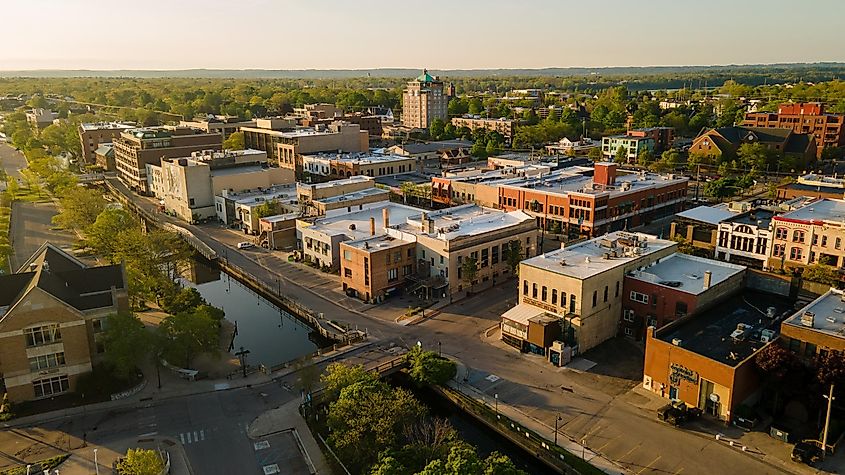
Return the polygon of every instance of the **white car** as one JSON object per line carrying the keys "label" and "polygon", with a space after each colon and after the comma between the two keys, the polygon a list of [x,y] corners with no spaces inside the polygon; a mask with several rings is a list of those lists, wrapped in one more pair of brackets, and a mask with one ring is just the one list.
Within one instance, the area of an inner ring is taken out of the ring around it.
{"label": "white car", "polygon": [[245,242],[240,242],[237,244],[237,248],[240,249],[247,249],[251,248],[255,246],[252,242],[244,241]]}

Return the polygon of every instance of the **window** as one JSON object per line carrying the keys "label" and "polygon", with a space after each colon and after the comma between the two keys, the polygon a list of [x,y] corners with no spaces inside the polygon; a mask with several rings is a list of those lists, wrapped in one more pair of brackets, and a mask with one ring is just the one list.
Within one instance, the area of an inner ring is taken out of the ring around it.
{"label": "window", "polygon": [[499,246],[497,245],[492,247],[492,253],[491,251],[492,257],[492,262],[490,262],[494,265],[498,263],[499,261]]}
{"label": "window", "polygon": [[821,246],[823,247],[827,247],[827,236],[825,235],[824,234],[821,238]]}
{"label": "window", "polygon": [[35,397],[40,398],[62,393],[68,391],[69,385],[68,376],[59,376],[57,377],[49,378],[36,381],[33,381],[33,385]]}
{"label": "window", "polygon": [[444,260],[444,256],[441,255],[439,258],[439,262],[442,266],[443,265],[445,261]]}
{"label": "window", "polygon": [[835,240],[835,249],[840,249],[841,247],[841,238],[837,237]]}
{"label": "window", "polygon": [[787,239],[787,229],[782,227],[778,227],[776,230],[775,234],[775,238],[778,239],[783,239],[783,240]]}
{"label": "window", "polygon": [[675,315],[681,317],[686,315],[688,311],[688,307],[686,302],[677,301],[675,307]]}
{"label": "window", "polygon": [[619,297],[620,289],[620,283],[618,280],[615,285],[615,298],[617,298]]}
{"label": "window", "polygon": [[532,286],[532,296],[533,298],[537,298],[538,292],[538,287],[536,283],[533,283]]}
{"label": "window", "polygon": [[488,266],[489,264],[489,249],[486,248],[481,250],[481,267],[483,268]]}
{"label": "window", "polygon": [[348,268],[344,268],[344,277],[349,278],[351,278],[353,274],[352,271],[352,269]]}
{"label": "window", "polygon": [[556,305],[557,303],[557,289],[552,289],[551,298],[551,303],[552,305]]}
{"label": "window", "polygon": [[105,319],[101,318],[99,319],[93,319],[92,321],[92,325],[93,333],[98,334],[96,333],[101,333],[105,328]]}
{"label": "window", "polygon": [[189,198],[189,206],[194,206],[195,204],[195,199],[193,198]]}
{"label": "window", "polygon": [[414,250],[413,248],[409,248],[407,251],[407,256],[408,258],[412,258],[414,254]]}
{"label": "window", "polygon": [[412,271],[412,265],[407,265],[403,266],[403,276],[411,275]]}
{"label": "window", "polygon": [[574,314],[575,312],[576,314],[576,298],[575,294],[571,294],[570,296],[569,305],[569,312]]}
{"label": "window", "polygon": [[398,280],[398,268],[392,268],[394,269],[389,269],[387,273],[388,277],[388,282],[394,282]]}
{"label": "window", "polygon": [[528,282],[526,279],[523,283],[523,295],[527,295],[529,290],[528,283]]}
{"label": "window", "polygon": [[597,304],[597,300],[598,294],[596,289],[593,293],[592,298],[592,307],[595,308]]}
{"label": "window", "polygon": [[64,352],[57,353],[33,357],[29,359],[30,371],[36,371],[61,366],[65,364],[65,356]]}
{"label": "window", "polygon": [[563,307],[564,310],[566,310],[566,292],[561,291],[560,296],[560,306]]}
{"label": "window", "polygon": [[58,323],[44,326],[28,328],[23,331],[26,338],[26,343],[28,347],[57,342],[61,341],[61,334]]}
{"label": "window", "polygon": [[790,248],[790,259],[793,260],[798,260],[802,259],[802,249],[798,247],[794,247]]}
{"label": "window", "polygon": [[624,330],[625,335],[631,337],[633,337],[634,333],[633,329],[628,327],[625,327]]}
{"label": "window", "polygon": [[608,286],[605,286],[604,291],[603,297],[603,301],[606,303],[608,300],[608,293],[609,289]]}
{"label": "window", "polygon": [[803,243],[805,239],[805,234],[803,231],[799,230],[794,230],[793,233],[792,237],[792,241],[795,242]]}
{"label": "window", "polygon": [[648,304],[649,300],[649,296],[635,291],[631,291],[630,296],[630,300],[641,303],[646,304]]}
{"label": "window", "polygon": [[548,291],[547,286],[542,286],[541,299],[544,302],[546,302],[548,295]]}
{"label": "window", "polygon": [[629,309],[625,309],[623,312],[623,320],[627,322],[631,322],[631,323],[635,322],[635,313],[634,311]]}
{"label": "window", "polygon": [[[402,255],[401,251],[396,251],[398,252],[394,252],[393,259],[394,263],[399,262],[402,260]],[[442,256],[441,258],[441,265],[442,263]]]}
{"label": "window", "polygon": [[344,260],[349,261],[353,260],[352,259],[352,252],[349,250],[344,250],[343,252],[343,256]]}
{"label": "window", "polygon": [[775,244],[773,247],[773,256],[776,257],[782,257],[784,254],[784,245],[782,244]]}

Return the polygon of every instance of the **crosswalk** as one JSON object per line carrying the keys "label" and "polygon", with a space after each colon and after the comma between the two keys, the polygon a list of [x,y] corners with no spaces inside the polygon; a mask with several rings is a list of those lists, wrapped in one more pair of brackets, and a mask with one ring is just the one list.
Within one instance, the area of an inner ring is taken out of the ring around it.
{"label": "crosswalk", "polygon": [[201,430],[189,431],[180,433],[179,436],[180,440],[183,445],[187,445],[203,441],[206,439],[205,429],[199,429]]}

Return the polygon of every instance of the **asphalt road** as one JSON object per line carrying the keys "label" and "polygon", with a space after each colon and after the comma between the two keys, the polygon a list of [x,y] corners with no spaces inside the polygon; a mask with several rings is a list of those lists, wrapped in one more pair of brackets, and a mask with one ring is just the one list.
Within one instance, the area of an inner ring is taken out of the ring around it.
{"label": "asphalt road", "polygon": [[15,150],[15,148],[5,143],[0,143],[0,162],[5,170],[9,177],[13,177],[19,179],[21,178],[20,170],[24,169],[28,166],[26,160],[22,153]]}

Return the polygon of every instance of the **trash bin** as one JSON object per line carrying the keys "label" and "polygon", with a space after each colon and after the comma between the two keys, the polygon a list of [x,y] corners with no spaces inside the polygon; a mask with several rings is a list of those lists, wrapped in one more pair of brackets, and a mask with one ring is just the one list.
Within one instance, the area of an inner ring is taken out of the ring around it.
{"label": "trash bin", "polygon": [[770,436],[776,439],[786,443],[790,442],[790,434],[785,430],[772,425],[770,428]]}

